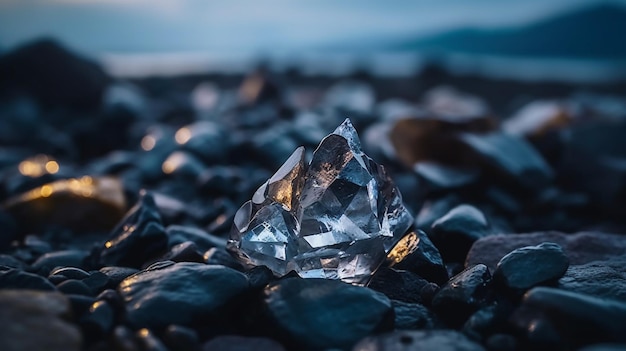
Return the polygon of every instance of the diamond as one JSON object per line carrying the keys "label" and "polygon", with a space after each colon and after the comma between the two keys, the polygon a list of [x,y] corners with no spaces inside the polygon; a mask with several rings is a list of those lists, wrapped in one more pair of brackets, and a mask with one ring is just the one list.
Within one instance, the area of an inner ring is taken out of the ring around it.
{"label": "diamond", "polygon": [[403,204],[401,194],[383,167],[363,153],[356,131],[347,118],[334,132],[323,139],[314,153],[309,166],[305,164],[303,147],[298,148],[271,178],[256,191],[251,200],[243,204],[235,216],[228,248],[247,267],[263,265],[271,269],[275,275],[282,276],[293,270],[305,278],[339,279],[352,284],[366,284],[371,276],[385,259],[388,252],[402,237],[413,222],[413,218]]}

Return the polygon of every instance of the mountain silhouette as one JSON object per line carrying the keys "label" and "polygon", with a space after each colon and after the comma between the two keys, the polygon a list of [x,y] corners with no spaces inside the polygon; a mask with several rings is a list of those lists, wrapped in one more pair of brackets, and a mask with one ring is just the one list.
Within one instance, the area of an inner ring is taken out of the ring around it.
{"label": "mountain silhouette", "polygon": [[458,53],[489,54],[507,56],[570,58],[618,60],[626,60],[626,7],[613,3],[605,3],[579,9],[523,26],[498,29],[487,29],[465,28],[450,31],[424,38],[405,41],[393,47],[404,51],[417,51],[431,53]]}

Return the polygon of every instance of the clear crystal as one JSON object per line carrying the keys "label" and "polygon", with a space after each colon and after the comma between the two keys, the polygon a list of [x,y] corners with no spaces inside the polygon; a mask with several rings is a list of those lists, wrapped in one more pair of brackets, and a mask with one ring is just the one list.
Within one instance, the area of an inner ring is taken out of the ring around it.
{"label": "clear crystal", "polygon": [[228,248],[247,266],[265,265],[280,277],[293,270],[305,278],[339,279],[354,284],[365,284],[386,257],[387,252],[398,242],[413,222],[412,216],[403,205],[401,195],[384,169],[362,152],[358,136],[350,121],[346,120],[334,132],[323,139],[315,151],[308,167],[304,163],[304,148],[298,148],[272,177],[256,191],[251,201],[246,202],[236,214]]}

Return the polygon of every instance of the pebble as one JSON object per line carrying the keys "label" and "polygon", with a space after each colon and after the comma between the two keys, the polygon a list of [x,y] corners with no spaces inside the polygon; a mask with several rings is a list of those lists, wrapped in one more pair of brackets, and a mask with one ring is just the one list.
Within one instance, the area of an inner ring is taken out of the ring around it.
{"label": "pebble", "polygon": [[354,286],[335,280],[290,278],[286,278],[269,284],[265,289],[265,307],[271,321],[271,328],[276,330],[278,334],[284,336],[286,343],[317,350],[336,348],[346,349],[350,347],[362,338],[372,333],[391,329],[393,325],[393,312],[390,300],[382,294],[367,288]]}
{"label": "pebble", "polygon": [[226,267],[207,265],[196,263],[184,262],[153,266],[127,278],[119,284],[118,291],[125,301],[128,321],[135,327],[164,327],[169,324],[189,325],[204,320],[209,320],[217,318],[214,314],[248,289],[248,283],[246,275]]}
{"label": "pebble", "polygon": [[544,242],[551,242],[560,245],[572,265],[580,265],[599,260],[605,260],[615,256],[623,255],[626,250],[626,236],[596,232],[583,232],[571,234],[556,232],[540,232],[527,234],[509,235],[494,235],[485,237],[475,242],[467,256],[466,267],[480,263],[487,265],[491,270],[495,270],[497,263],[508,253],[519,248],[538,245]]}
{"label": "pebble", "polygon": [[446,269],[444,265],[439,251],[431,241],[429,237],[422,231],[418,229],[417,233],[419,240],[417,247],[417,249],[408,255],[400,262],[394,265],[394,268],[402,270],[407,270],[417,274],[427,280],[441,285],[448,281],[449,277]]}
{"label": "pebble", "polygon": [[485,265],[479,264],[466,269],[450,279],[446,285],[442,286],[433,299],[432,304],[433,310],[447,323],[453,326],[460,326],[475,312],[480,308],[485,306],[490,302],[492,293],[491,288],[491,275],[488,268]]}
{"label": "pebble", "polygon": [[434,222],[430,230],[429,235],[435,245],[439,250],[444,261],[459,262],[464,262],[468,251],[474,242],[479,239],[488,235],[489,225],[486,218],[482,212],[474,206],[463,204],[453,208],[446,214]]}
{"label": "pebble", "polygon": [[0,290],[0,320],[6,321],[0,331],[0,341],[3,351],[38,350],[55,351],[81,351],[82,338],[80,332],[76,326],[63,318],[70,314],[70,305],[68,299],[62,294],[55,292],[47,292],[20,290]]}
{"label": "pebble", "polygon": [[511,323],[524,335],[530,347],[534,349],[547,347],[555,349],[571,349],[589,344],[601,342],[609,342],[626,343],[626,303],[602,299],[582,294],[546,287],[536,287],[526,293],[520,306],[510,318]]}
{"label": "pebble", "polygon": [[591,295],[596,297],[626,301],[626,255],[624,255],[600,261],[595,261],[582,265],[570,266],[565,274],[558,282],[558,288],[569,291]]}
{"label": "pebble", "polygon": [[403,329],[407,330],[418,329],[432,329],[437,326],[438,328],[441,324],[433,313],[423,305],[416,303],[409,303],[395,300],[391,300],[395,316],[394,325],[396,329]]}
{"label": "pebble", "polygon": [[552,243],[543,243],[536,246],[528,246],[514,250],[502,258],[498,264],[494,274],[494,281],[498,284],[500,284],[507,288],[518,291],[523,291],[535,286],[556,281],[564,275],[569,265],[568,259],[559,245]]}
{"label": "pebble", "polygon": [[58,290],[66,294],[70,294],[90,296],[94,296],[92,291],[86,284],[81,281],[72,279],[68,279],[59,284],[57,287]]}
{"label": "pebble", "polygon": [[380,268],[373,276],[368,285],[369,288],[382,293],[386,295],[389,299],[412,303],[422,303],[421,294],[422,288],[428,284],[429,282],[414,273],[408,271],[398,270],[390,268]]}
{"label": "pebble", "polygon": [[44,254],[40,257],[32,264],[32,268],[36,271],[41,273],[47,275],[53,270],[58,267],[68,267],[83,268],[85,265],[85,261],[89,253],[87,251],[79,250],[65,250],[61,251],[56,251]]}
{"label": "pebble", "polygon": [[8,269],[10,270],[0,271],[0,288],[5,289],[19,289],[36,290],[49,291],[56,290],[54,285],[46,279],[44,277],[17,269]]}

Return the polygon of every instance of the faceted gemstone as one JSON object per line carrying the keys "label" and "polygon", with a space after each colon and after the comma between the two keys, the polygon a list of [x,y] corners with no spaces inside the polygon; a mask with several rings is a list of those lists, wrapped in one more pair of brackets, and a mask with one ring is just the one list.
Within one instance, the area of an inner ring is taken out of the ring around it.
{"label": "faceted gemstone", "polygon": [[252,199],[244,204],[236,214],[228,249],[247,266],[267,265],[278,277],[294,270],[302,277],[313,278],[340,279],[353,284],[366,284],[372,274],[385,259],[388,251],[398,242],[413,222],[412,216],[403,205],[400,193],[383,168],[362,152],[358,136],[350,121],[346,121],[320,142],[308,167],[304,161],[304,148],[298,148],[271,178],[257,190]]}

